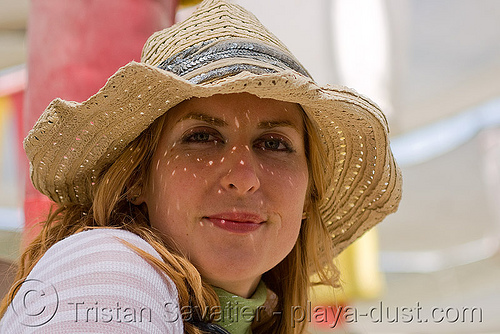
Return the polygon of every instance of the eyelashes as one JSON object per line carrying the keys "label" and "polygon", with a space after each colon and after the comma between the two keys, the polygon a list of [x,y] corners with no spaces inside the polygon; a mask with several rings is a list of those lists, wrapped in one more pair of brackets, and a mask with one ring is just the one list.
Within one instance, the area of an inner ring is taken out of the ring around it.
{"label": "eyelashes", "polygon": [[288,152],[290,153],[295,152],[292,145],[289,141],[284,138],[280,136],[268,135],[255,141],[253,147],[257,148],[261,150],[265,150],[281,152]]}
{"label": "eyelashes", "polygon": [[214,143],[212,144],[226,143],[220,134],[220,133],[212,129],[206,128],[196,128],[189,131],[183,135],[181,139],[181,143],[188,144],[207,144]]}
{"label": "eyelashes", "polygon": [[[181,136],[181,144],[192,145],[213,145],[213,146],[226,144],[227,142],[219,132],[211,128],[193,128]],[[263,151],[293,153],[295,150],[290,140],[283,135],[266,133],[260,136],[253,141],[252,145],[255,149]]]}

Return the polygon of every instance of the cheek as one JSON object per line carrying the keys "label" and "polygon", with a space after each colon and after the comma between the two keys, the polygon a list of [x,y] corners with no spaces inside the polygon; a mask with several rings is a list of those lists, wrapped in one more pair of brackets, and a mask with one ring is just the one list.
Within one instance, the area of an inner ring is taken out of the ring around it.
{"label": "cheek", "polygon": [[262,185],[266,184],[268,185],[265,190],[267,193],[266,199],[269,203],[273,203],[273,206],[281,217],[280,233],[287,236],[287,240],[296,238],[300,229],[308,187],[309,174],[307,168],[306,162],[293,164],[293,167],[274,169],[270,168],[266,169],[266,173],[263,173],[263,180]]}
{"label": "cheek", "polygon": [[295,161],[284,165],[284,164],[277,166],[260,164],[260,167],[263,172],[264,183],[269,184],[269,188],[273,189],[277,192],[281,192],[281,195],[276,195],[276,198],[280,200],[285,200],[290,207],[297,207],[302,211],[308,187],[309,175],[306,161]]}
{"label": "cheek", "polygon": [[163,157],[159,159],[153,160],[153,169],[150,173],[145,202],[148,208],[149,216],[152,225],[157,226],[172,220],[176,221],[188,215],[197,204],[197,203],[205,194],[206,185],[208,184],[207,177],[210,173],[210,168],[208,168],[201,162],[197,161],[193,162],[190,156],[183,156],[175,155],[171,157]]}

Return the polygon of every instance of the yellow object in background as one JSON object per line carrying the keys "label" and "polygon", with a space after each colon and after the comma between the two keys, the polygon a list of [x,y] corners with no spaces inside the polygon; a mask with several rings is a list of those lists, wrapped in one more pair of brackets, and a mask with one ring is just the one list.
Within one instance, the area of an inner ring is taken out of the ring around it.
{"label": "yellow object in background", "polygon": [[336,264],[341,274],[341,288],[336,289],[326,286],[317,286],[312,288],[311,295],[311,304],[323,306],[330,305],[343,305],[347,304],[351,301],[359,299],[372,299],[378,297],[382,292],[384,286],[383,279],[383,275],[380,271],[379,266],[378,236],[377,229],[375,228],[368,232],[342,252],[336,259]]}
{"label": "yellow object in background", "polygon": [[198,4],[203,0],[179,0],[179,7],[188,7],[193,6]]}
{"label": "yellow object in background", "polygon": [[[0,96],[0,190],[4,190],[2,187],[5,180],[4,159],[8,158],[12,159],[12,157],[6,157],[4,150],[5,146],[6,136],[8,132],[6,127],[12,127],[12,120],[14,111],[14,107],[11,100],[9,96]],[[0,193],[0,207],[6,204],[2,202],[3,197],[8,198]]]}

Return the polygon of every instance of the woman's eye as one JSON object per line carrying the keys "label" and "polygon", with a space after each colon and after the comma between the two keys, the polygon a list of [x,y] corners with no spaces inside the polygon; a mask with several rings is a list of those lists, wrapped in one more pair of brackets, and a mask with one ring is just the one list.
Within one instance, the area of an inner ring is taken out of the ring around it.
{"label": "woman's eye", "polygon": [[210,134],[206,133],[199,132],[201,133],[195,133],[189,136],[188,139],[191,141],[201,142],[208,141],[210,138]]}
{"label": "woman's eye", "polygon": [[256,142],[255,147],[256,147],[262,150],[276,151],[285,152],[292,152],[294,151],[290,143],[286,140],[282,138],[276,138],[273,137],[269,138],[264,138]]}
{"label": "woman's eye", "polygon": [[218,134],[219,133],[215,133],[208,131],[204,130],[196,131],[196,130],[188,133],[183,136],[182,141],[184,143],[217,143],[222,141],[222,140]]}

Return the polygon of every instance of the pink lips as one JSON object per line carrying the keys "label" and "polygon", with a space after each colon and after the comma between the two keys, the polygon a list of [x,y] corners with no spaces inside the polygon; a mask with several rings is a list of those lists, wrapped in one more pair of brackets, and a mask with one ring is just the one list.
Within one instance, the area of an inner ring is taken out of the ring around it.
{"label": "pink lips", "polygon": [[231,212],[227,213],[221,213],[209,216],[204,218],[209,221],[215,226],[233,233],[246,233],[254,231],[258,229],[264,221],[260,216],[251,213],[237,212]]}

